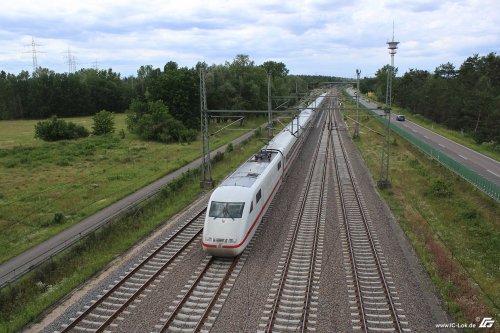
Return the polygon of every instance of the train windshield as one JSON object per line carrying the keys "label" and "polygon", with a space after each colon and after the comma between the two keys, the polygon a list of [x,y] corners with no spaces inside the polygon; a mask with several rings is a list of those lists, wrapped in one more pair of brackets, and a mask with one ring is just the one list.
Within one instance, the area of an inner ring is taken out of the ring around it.
{"label": "train windshield", "polygon": [[242,216],[245,203],[243,202],[222,202],[212,201],[209,213],[209,217],[218,218],[241,218]]}

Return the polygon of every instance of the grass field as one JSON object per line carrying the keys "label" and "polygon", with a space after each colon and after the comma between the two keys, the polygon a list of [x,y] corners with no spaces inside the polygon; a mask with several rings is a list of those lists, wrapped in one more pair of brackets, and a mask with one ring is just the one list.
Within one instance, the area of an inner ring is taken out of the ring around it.
{"label": "grass field", "polygon": [[[0,149],[17,147],[20,146],[34,146],[43,145],[44,141],[34,138],[34,127],[40,120],[0,120]],[[84,126],[91,131],[93,122],[92,117],[78,117],[74,118],[61,118]],[[114,121],[115,119],[115,132],[117,133],[122,129],[126,130],[126,115],[122,113],[120,114],[115,114]]]}
{"label": "grass field", "polygon": [[[145,204],[130,217],[122,218],[114,222],[109,226],[98,231],[56,257],[48,263],[23,277],[9,286],[0,291],[0,333],[14,332],[20,329],[29,322],[34,320],[45,310],[75,288],[103,269],[110,262],[165,222],[169,218],[187,206],[201,194],[198,174],[185,175],[175,185],[164,191],[156,198]],[[218,183],[228,174],[248,158],[263,145],[261,140],[254,138],[243,145],[235,147],[231,153],[224,153],[221,161],[213,164],[212,173],[213,179]]]}
{"label": "grass field", "polygon": [[[166,144],[142,141],[127,132],[124,139],[117,134],[107,137],[91,137],[78,140],[47,143],[33,138],[35,121],[0,121],[0,214],[0,262],[3,262],[79,221],[166,174],[175,170],[200,156],[200,142],[196,141],[190,144]],[[244,131],[253,129],[263,122],[265,118],[255,118],[245,122],[244,127],[240,129],[236,124],[211,138],[211,148],[217,148],[241,135]],[[116,116],[116,133],[125,128],[125,115],[120,114]],[[89,128],[93,125],[91,117],[70,119]],[[214,132],[224,124],[213,124],[210,131]]]}
{"label": "grass field", "polygon": [[[453,173],[427,157],[402,138],[392,133],[390,172],[391,188],[380,191],[399,221],[430,274],[435,284],[447,302],[451,314],[460,322],[475,322],[476,317],[495,317],[499,314],[498,303],[500,296],[500,272],[498,264],[500,260],[500,206],[493,200]],[[371,172],[375,182],[379,179],[380,158],[382,141],[381,136],[372,131],[383,133],[382,124],[364,111],[360,117],[362,124],[360,136],[355,142]],[[353,128],[353,121],[348,120],[352,132]],[[353,117],[354,113],[347,115]]]}

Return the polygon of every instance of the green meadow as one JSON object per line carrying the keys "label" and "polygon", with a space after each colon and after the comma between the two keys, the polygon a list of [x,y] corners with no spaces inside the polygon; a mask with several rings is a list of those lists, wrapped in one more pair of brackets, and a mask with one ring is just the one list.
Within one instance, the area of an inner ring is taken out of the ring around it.
{"label": "green meadow", "polygon": [[[0,121],[0,263],[43,241],[140,188],[200,157],[200,142],[169,144],[143,141],[126,131],[125,114],[116,114],[115,119],[115,132],[112,136],[97,137],[48,143],[34,138],[34,126],[37,121],[28,120],[12,121]],[[219,147],[242,135],[246,131],[253,130],[266,120],[262,118],[253,118],[245,121],[242,128],[235,124],[211,137],[211,148]],[[92,117],[71,118],[70,120],[91,129]],[[229,123],[214,124],[210,125],[212,134]]]}
{"label": "green meadow", "polygon": [[[30,322],[37,321],[44,312],[63,298],[70,292],[107,267],[111,261],[130,249],[135,244],[159,227],[165,224],[168,219],[196,200],[203,192],[199,184],[199,173],[193,170],[171,183],[160,192],[157,196],[141,204],[127,215],[118,218],[105,227],[98,230],[47,262],[8,286],[0,290],[0,333],[17,331]],[[212,166],[212,176],[217,184],[248,158],[263,145],[262,139],[255,137],[245,143],[226,150],[225,154],[218,154]]]}

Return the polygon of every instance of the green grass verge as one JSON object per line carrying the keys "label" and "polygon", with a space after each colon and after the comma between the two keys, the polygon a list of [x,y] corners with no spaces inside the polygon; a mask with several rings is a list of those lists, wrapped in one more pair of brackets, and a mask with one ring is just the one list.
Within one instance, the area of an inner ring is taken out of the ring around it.
{"label": "green grass verge", "polygon": [[[196,141],[189,144],[167,144],[143,141],[127,132],[124,138],[118,134],[125,128],[125,115],[119,113],[116,117],[116,134],[104,137],[91,137],[79,140],[48,143],[33,139],[34,143],[27,139],[26,131],[30,132],[32,137],[36,121],[16,121],[0,122],[0,139],[10,136],[16,145],[0,149],[0,230],[0,263],[5,261],[54,235],[140,188],[200,157],[200,142]],[[265,117],[246,119],[242,129],[236,124],[212,137],[210,142],[212,150],[223,145],[265,122]],[[92,123],[92,117],[70,119],[89,127]],[[215,132],[228,123],[215,124],[211,125],[211,131]]]}
{"label": "green grass verge", "polygon": [[478,144],[470,135],[461,133],[450,129],[442,125],[436,123],[420,115],[412,113],[405,109],[396,106],[392,106],[392,114],[403,114],[409,120],[423,127],[433,131],[447,138],[492,158],[500,162],[500,145],[498,142],[495,146],[493,143],[488,143]]}
{"label": "green grass verge", "polygon": [[[116,220],[108,226],[96,232],[43,266],[28,274],[16,282],[0,290],[0,332],[12,332],[18,330],[28,323],[37,319],[41,313],[58,301],[69,292],[83,283],[101,270],[114,259],[161,225],[169,218],[187,206],[199,196],[201,192],[198,172],[192,172],[187,174],[167,187],[159,196],[142,205],[130,216]],[[212,173],[213,179],[218,183],[230,172],[241,164],[263,145],[261,139],[255,138],[216,158],[217,162],[213,164]]]}
{"label": "green grass verge", "polygon": [[[399,221],[425,266],[438,289],[446,301],[451,315],[459,322],[474,323],[477,317],[494,317],[499,315],[498,302],[500,298],[500,273],[498,266],[500,258],[500,207],[496,202],[456,175],[422,153],[408,142],[392,132],[391,143],[390,179],[392,187],[380,192]],[[360,138],[354,141],[370,170],[375,182],[379,179],[382,137],[369,129],[383,134],[382,124],[364,111],[360,119],[362,124]],[[346,117],[352,134],[354,129],[354,123]],[[352,112],[346,116],[355,117]]]}

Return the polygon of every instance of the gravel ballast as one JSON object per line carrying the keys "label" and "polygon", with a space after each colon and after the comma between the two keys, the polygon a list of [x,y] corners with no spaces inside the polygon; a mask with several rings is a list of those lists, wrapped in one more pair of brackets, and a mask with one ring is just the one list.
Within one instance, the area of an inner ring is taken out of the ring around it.
{"label": "gravel ballast", "polygon": [[[271,289],[271,285],[299,197],[319,135],[325,116],[321,112],[312,123],[310,133],[281,186],[253,241],[253,246],[210,332],[257,332],[264,313],[265,305]],[[382,248],[411,331],[416,332],[443,332],[435,328],[436,324],[453,322],[446,313],[433,285],[406,236],[384,201],[377,192],[373,181],[357,150],[350,140],[348,130],[343,130],[343,140],[371,219]],[[328,199],[321,275],[319,281],[319,305],[316,332],[352,332],[351,317],[341,243],[340,230],[334,192],[336,188],[333,165],[329,166]],[[200,246],[193,248],[183,260],[167,272],[161,278],[139,302],[135,302],[116,327],[107,329],[118,332],[151,332],[160,321],[168,307],[175,299],[205,256]],[[165,225],[162,229],[136,247],[71,297],[39,324],[33,325],[27,332],[53,332],[61,329],[61,325],[67,323],[105,288],[136,263],[161,240],[169,235],[183,217],[178,217]]]}

